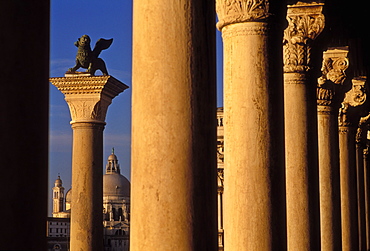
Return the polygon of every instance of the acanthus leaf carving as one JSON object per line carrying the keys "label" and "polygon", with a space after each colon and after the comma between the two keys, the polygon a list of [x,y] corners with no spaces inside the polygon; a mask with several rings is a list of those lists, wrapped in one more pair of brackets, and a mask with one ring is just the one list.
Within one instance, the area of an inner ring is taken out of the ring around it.
{"label": "acanthus leaf carving", "polygon": [[349,64],[349,61],[347,57],[348,53],[348,47],[344,47],[340,48],[330,48],[326,51],[323,52],[323,60],[321,70],[321,75],[318,79],[317,88],[317,105],[331,105],[334,97],[339,86],[343,84],[347,77],[345,72],[348,68]]}
{"label": "acanthus leaf carving", "polygon": [[352,80],[352,87],[349,91],[345,93],[344,99],[339,110],[339,117],[338,115],[339,126],[357,126],[360,120],[361,112],[360,112],[363,108],[367,98],[365,87],[366,81],[366,77],[357,77]]}
{"label": "acanthus leaf carving", "polygon": [[217,27],[220,31],[224,26],[235,23],[253,21],[258,21],[265,20],[269,15],[268,10],[269,12],[269,4],[268,0],[216,0],[216,11],[218,16],[219,22],[217,23]]}
{"label": "acanthus leaf carving", "polygon": [[361,147],[366,147],[366,143],[367,137],[368,128],[370,121],[370,113],[369,113],[365,116],[360,118],[359,121],[356,136],[356,142],[357,144],[363,146]]}
{"label": "acanthus leaf carving", "polygon": [[322,13],[323,5],[322,3],[306,3],[298,2],[297,4],[288,6],[287,16],[288,26],[284,32],[283,44],[284,62],[284,72],[305,72],[309,70],[311,49],[311,41],[315,40],[317,36],[321,33],[325,25],[325,18]]}
{"label": "acanthus leaf carving", "polygon": [[317,105],[323,105],[327,106],[331,105],[334,97],[334,90],[328,88],[318,87],[317,88]]}
{"label": "acanthus leaf carving", "polygon": [[344,47],[340,48],[330,48],[323,53],[323,59],[321,71],[322,75],[318,80],[318,86],[322,86],[329,82],[338,85],[342,85],[346,79],[347,76],[345,72],[349,66],[348,51],[348,47]]}

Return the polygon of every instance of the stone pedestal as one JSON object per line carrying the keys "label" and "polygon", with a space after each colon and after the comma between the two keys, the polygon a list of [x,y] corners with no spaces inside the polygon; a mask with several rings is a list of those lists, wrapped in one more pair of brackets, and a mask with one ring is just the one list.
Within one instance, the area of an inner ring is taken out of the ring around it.
{"label": "stone pedestal", "polygon": [[195,250],[217,250],[217,178],[216,155],[216,107],[214,2],[194,0],[176,1],[157,1],[135,0],[133,6],[133,34],[132,105],[131,214],[130,251],[157,250],[167,251],[180,250],[188,251]]}
{"label": "stone pedestal", "polygon": [[[281,155],[276,154],[276,149],[282,149],[283,145],[278,135],[274,135],[274,129],[279,127],[280,122],[273,118],[273,114],[278,112],[279,105],[273,102],[273,94],[279,93],[279,81],[270,84],[270,64],[273,59],[268,56],[269,30],[267,20],[269,15],[268,1],[259,1],[259,4],[249,4],[241,5],[237,2],[218,0],[215,5],[219,21],[216,26],[222,33],[224,52],[224,142],[225,150],[224,175],[225,179],[224,198],[224,218],[225,250],[236,250],[240,251],[249,250],[284,250],[286,246],[285,236],[284,187],[284,166]],[[281,112],[275,118],[284,117]]]}
{"label": "stone pedestal", "polygon": [[324,27],[323,4],[319,3],[308,3],[298,2],[297,5],[288,5],[287,16],[288,26],[284,32],[283,46],[284,52],[284,94],[285,116],[286,181],[287,205],[287,228],[288,250],[293,251],[299,250],[303,251],[320,250],[319,208],[317,148],[317,126],[315,118],[317,112],[316,101],[313,97],[316,86],[310,86],[307,79],[309,71],[310,51],[313,40],[320,34]]}
{"label": "stone pedestal", "polygon": [[346,78],[345,70],[349,67],[349,62],[347,57],[348,51],[347,47],[341,48],[330,48],[323,53],[322,76],[318,79],[317,94],[318,137],[319,165],[319,180],[320,202],[320,219],[321,241],[321,251],[332,251],[341,250],[340,197],[339,159],[338,132],[338,98],[340,95],[340,89]]}
{"label": "stone pedestal", "polygon": [[103,250],[103,227],[102,210],[103,206],[102,202],[103,194],[102,173],[103,161],[103,132],[105,124],[105,118],[107,110],[113,98],[123,91],[128,87],[113,77],[111,76],[83,76],[87,74],[66,74],[66,77],[56,78],[51,78],[50,82],[55,86],[65,95],[65,99],[69,106],[72,120],[71,123],[73,131],[72,172],[72,183],[73,191],[71,213],[71,219],[70,244],[71,250],[98,251]]}

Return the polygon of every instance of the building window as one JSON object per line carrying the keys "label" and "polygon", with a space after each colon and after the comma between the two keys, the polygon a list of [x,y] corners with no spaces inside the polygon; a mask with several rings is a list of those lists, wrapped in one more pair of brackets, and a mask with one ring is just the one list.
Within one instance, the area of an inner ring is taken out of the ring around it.
{"label": "building window", "polygon": [[55,250],[60,250],[61,248],[62,247],[58,244],[55,244],[53,248]]}

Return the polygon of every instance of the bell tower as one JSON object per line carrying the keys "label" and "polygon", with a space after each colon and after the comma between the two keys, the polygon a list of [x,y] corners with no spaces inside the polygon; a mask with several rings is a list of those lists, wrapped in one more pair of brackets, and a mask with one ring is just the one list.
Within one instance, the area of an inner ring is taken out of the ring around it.
{"label": "bell tower", "polygon": [[53,189],[53,217],[55,217],[55,214],[63,211],[64,209],[64,188],[62,185],[62,181],[60,178],[60,176],[58,176],[58,177],[55,181],[55,186],[51,189]]}

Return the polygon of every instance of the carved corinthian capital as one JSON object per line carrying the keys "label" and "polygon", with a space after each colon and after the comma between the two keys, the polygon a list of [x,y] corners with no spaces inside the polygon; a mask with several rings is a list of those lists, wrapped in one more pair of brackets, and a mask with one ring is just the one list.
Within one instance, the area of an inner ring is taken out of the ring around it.
{"label": "carved corinthian capital", "polygon": [[50,78],[50,82],[60,91],[65,95],[65,99],[69,106],[72,120],[71,123],[81,122],[100,123],[105,123],[106,112],[114,97],[129,87],[111,76],[72,76],[68,77]]}
{"label": "carved corinthian capital", "polygon": [[348,68],[349,64],[348,55],[348,47],[343,47],[339,48],[330,48],[323,53],[323,59],[322,66],[321,70],[322,74],[318,79],[317,90],[317,105],[331,105],[335,94],[337,89],[336,86],[343,84],[346,78],[346,74],[345,72]]}
{"label": "carved corinthian capital", "polygon": [[360,118],[359,115],[362,108],[366,101],[367,95],[365,89],[366,77],[359,77],[352,80],[352,88],[346,93],[343,101],[341,105],[342,106],[339,110],[339,116],[338,118],[339,122],[339,126],[352,126],[357,125]]}
{"label": "carved corinthian capital", "polygon": [[283,46],[284,50],[284,72],[305,72],[309,70],[310,58],[310,51],[311,47],[310,42],[314,40],[323,30],[325,23],[325,19],[322,13],[324,3],[307,3],[299,2],[294,5],[288,5],[287,16],[288,26],[284,32]]}
{"label": "carved corinthian capital", "polygon": [[318,86],[322,86],[329,82],[338,85],[342,85],[346,79],[346,75],[345,71],[347,70],[349,66],[348,51],[348,47],[344,47],[340,48],[330,48],[326,51],[323,52],[323,59],[321,71],[322,75],[318,80]]}
{"label": "carved corinthian capital", "polygon": [[216,10],[218,17],[219,21],[217,24],[217,28],[220,30],[225,26],[230,24],[243,22],[254,21],[258,21],[265,20],[269,15],[268,10],[269,12],[269,4],[268,0],[216,0]]}
{"label": "carved corinthian capital", "polygon": [[356,136],[356,142],[357,144],[363,146],[361,147],[366,147],[367,135],[369,127],[370,121],[370,113],[369,113],[365,116],[360,118],[358,125]]}

